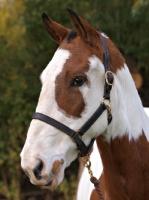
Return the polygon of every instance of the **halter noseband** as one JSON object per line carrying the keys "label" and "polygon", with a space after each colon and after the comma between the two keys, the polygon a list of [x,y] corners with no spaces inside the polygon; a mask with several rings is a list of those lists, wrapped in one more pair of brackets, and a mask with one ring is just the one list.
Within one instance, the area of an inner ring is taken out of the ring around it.
{"label": "halter noseband", "polygon": [[112,117],[110,105],[111,104],[107,105],[104,102],[104,100],[109,100],[110,103],[110,92],[114,83],[114,79],[113,74],[110,70],[109,61],[109,57],[108,48],[105,40],[103,36],[100,33],[100,36],[104,50],[104,55],[103,53],[104,58],[105,78],[104,95],[100,105],[96,111],[93,114],[81,128],[77,131],[75,131],[65,125],[54,119],[48,116],[41,113],[35,112],[32,117],[32,119],[37,119],[42,121],[58,129],[63,132],[69,136],[74,140],[77,145],[78,149],[80,150],[81,156],[85,156],[88,155],[92,147],[95,140],[95,138],[91,139],[89,146],[86,146],[84,142],[82,141],[82,137],[85,133],[94,123],[101,115],[107,108],[108,117],[107,115],[108,125],[112,121]]}

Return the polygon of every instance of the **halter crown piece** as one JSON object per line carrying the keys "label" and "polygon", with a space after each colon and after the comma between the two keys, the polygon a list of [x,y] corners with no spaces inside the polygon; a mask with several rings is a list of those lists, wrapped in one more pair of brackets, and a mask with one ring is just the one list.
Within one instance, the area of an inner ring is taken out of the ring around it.
{"label": "halter crown piece", "polygon": [[[96,138],[92,138],[89,145],[87,147],[85,144],[82,140],[82,138],[81,138],[86,132],[94,123],[101,115],[107,108],[107,120],[109,125],[112,120],[112,117],[110,104],[110,92],[114,83],[114,78],[113,74],[110,70],[109,63],[109,57],[108,48],[106,42],[104,38],[100,32],[100,36],[104,50],[103,56],[104,58],[104,62],[103,62],[105,70],[105,78],[104,95],[100,105],[96,111],[93,114],[87,121],[79,130],[75,131],[58,121],[48,116],[41,113],[35,112],[32,117],[32,119],[37,119],[46,123],[58,129],[63,132],[69,136],[74,140],[77,145],[77,147],[80,152],[81,157],[83,157],[89,155],[91,149],[92,149],[95,139]],[[107,105],[103,102],[106,100],[108,100],[109,101],[109,105]]]}

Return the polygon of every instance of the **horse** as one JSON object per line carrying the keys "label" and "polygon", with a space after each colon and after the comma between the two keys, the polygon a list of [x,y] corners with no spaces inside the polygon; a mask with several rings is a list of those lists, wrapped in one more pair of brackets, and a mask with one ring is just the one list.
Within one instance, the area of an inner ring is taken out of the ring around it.
{"label": "horse", "polygon": [[[52,59],[42,73],[40,77],[42,83],[42,87],[35,113],[34,112],[25,143],[21,153],[21,166],[25,172],[29,177],[32,184],[44,186],[49,189],[57,187],[63,180],[65,168],[80,155],[84,158],[87,157],[87,163],[95,140],[96,138],[98,156],[97,160],[101,158],[103,167],[103,171],[100,177],[100,189],[104,200],[120,200],[124,199],[135,200],[149,199],[149,119],[145,112],[136,88],[125,61],[123,57],[112,41],[102,32],[94,28],[86,21],[75,13],[72,9],[68,9],[73,28],[72,31],[50,19],[44,12],[42,16],[44,25],[52,39],[59,44],[59,46]],[[77,197],[80,200],[96,200],[100,198],[94,189],[88,196]]]}

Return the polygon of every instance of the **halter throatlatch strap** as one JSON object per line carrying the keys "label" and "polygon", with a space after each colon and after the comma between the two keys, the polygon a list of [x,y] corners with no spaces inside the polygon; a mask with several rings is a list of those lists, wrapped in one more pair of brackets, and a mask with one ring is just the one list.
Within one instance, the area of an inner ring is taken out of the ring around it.
{"label": "halter throatlatch strap", "polygon": [[[88,129],[89,131],[89,129],[101,115],[105,110],[107,110],[108,116],[107,115],[108,124],[111,122],[112,118],[110,103],[110,92],[112,88],[113,82],[114,84],[114,79],[113,74],[110,70],[109,61],[109,57],[108,48],[104,37],[100,34],[100,36],[102,43],[104,51],[103,58],[104,58],[103,65],[104,63],[105,73],[105,80],[104,93],[103,98],[99,107],[81,128],[77,131],[75,131],[65,125],[50,117],[41,113],[39,113],[35,112],[32,117],[32,119],[37,119],[41,121],[45,122],[50,125],[51,125],[56,128],[63,132],[69,136],[74,140],[77,145],[77,146],[80,151],[80,155],[84,157],[84,156],[89,155],[91,149],[95,140],[95,138],[92,138],[89,145],[87,147],[85,144],[82,140],[81,136],[83,136]],[[108,100],[109,101],[109,105],[104,104],[104,100]]]}

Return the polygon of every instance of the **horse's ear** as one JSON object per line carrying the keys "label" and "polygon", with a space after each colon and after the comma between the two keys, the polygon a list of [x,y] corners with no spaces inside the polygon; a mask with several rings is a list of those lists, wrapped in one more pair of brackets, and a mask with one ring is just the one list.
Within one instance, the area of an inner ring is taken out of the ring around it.
{"label": "horse's ear", "polygon": [[44,13],[42,15],[43,22],[46,29],[53,39],[54,40],[55,40],[59,45],[68,33],[69,31],[70,30],[61,25],[57,23],[52,20]]}
{"label": "horse's ear", "polygon": [[77,33],[82,39],[83,40],[91,46],[95,46],[97,45],[95,41],[96,41],[96,38],[99,38],[99,35],[96,29],[95,29],[90,25],[83,19],[76,14],[72,9],[68,8],[67,9],[70,15],[72,24],[74,28],[77,32]]}

